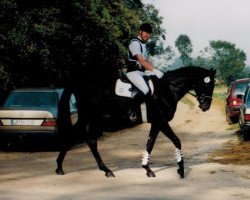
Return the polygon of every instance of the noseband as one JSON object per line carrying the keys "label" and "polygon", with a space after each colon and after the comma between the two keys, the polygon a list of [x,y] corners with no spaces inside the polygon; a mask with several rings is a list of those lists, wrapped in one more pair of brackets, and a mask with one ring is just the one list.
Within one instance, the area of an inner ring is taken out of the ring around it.
{"label": "noseband", "polygon": [[212,97],[202,94],[199,98],[198,96],[197,99],[198,99],[200,103],[203,103],[206,99],[210,99],[208,100],[212,101]]}
{"label": "noseband", "polygon": [[212,97],[202,94],[200,97],[197,95],[190,92],[188,92],[189,94],[193,96],[197,99],[198,99],[199,102],[202,103],[206,100],[204,99],[208,99],[207,98],[212,100]]}

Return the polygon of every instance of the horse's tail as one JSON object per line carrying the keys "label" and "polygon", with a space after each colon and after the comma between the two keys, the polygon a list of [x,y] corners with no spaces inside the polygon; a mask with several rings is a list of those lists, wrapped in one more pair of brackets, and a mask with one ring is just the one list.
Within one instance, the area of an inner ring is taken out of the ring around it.
{"label": "horse's tail", "polygon": [[70,103],[69,105],[71,94],[73,93],[73,89],[70,87],[68,87],[64,89],[61,97],[59,103],[58,108],[57,125],[59,136],[64,138],[73,131],[73,128],[71,120],[70,111]]}
{"label": "horse's tail", "polygon": [[[63,92],[59,102],[58,109],[58,114],[57,125],[60,141],[62,145],[71,146],[83,141],[87,139],[95,139],[101,136],[102,134],[101,122],[102,122],[101,114],[101,110],[99,105],[95,98],[91,98],[85,94],[86,90],[80,90],[74,87],[66,87]],[[74,94],[76,98],[78,117],[76,124],[73,125],[71,120],[70,105],[70,99],[72,94]]]}

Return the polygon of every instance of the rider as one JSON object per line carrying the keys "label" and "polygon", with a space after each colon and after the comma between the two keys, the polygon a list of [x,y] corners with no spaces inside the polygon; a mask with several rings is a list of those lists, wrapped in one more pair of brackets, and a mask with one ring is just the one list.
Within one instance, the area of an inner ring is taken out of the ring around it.
{"label": "rider", "polygon": [[[146,76],[145,71],[146,70],[150,71],[154,73],[158,79],[162,79],[163,73],[154,67],[148,60],[148,56],[146,47],[146,43],[149,39],[152,33],[152,26],[148,23],[144,23],[140,26],[138,38],[132,39],[129,45],[129,56],[128,60],[127,73],[126,73],[129,80],[138,88],[140,92],[134,97],[133,102],[133,108],[131,109],[135,109],[134,107],[145,101],[149,100],[151,95],[150,94],[150,90],[148,86],[143,77],[144,76]],[[131,116],[130,114],[130,119],[132,120],[136,118],[135,112],[132,112]]]}

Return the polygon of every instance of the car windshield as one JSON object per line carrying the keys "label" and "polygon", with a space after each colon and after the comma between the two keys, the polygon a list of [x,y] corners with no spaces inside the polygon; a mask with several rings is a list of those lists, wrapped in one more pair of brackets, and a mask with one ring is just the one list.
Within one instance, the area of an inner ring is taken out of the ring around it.
{"label": "car windshield", "polygon": [[58,105],[58,96],[56,92],[13,92],[8,98],[4,105],[4,107],[57,107]]}
{"label": "car windshield", "polygon": [[238,95],[236,94],[240,94],[244,95],[246,88],[249,83],[250,82],[241,82],[243,83],[238,83],[235,85],[235,89],[233,95],[236,96]]}

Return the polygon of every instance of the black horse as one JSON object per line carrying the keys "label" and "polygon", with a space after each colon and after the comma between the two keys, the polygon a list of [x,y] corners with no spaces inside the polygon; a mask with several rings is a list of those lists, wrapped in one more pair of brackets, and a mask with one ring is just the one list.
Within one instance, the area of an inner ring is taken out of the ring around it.
{"label": "black horse", "polygon": [[[212,101],[212,97],[214,86],[214,79],[216,71],[212,69],[209,70],[201,67],[184,67],[176,70],[170,71],[164,74],[163,78],[153,84],[157,85],[155,93],[157,98],[152,98],[153,103],[150,107],[148,114],[149,122],[151,123],[151,127],[145,153],[142,160],[142,166],[147,172],[147,177],[154,177],[155,175],[148,165],[149,158],[156,140],[157,136],[160,131],[172,141],[176,148],[175,154],[179,168],[177,171],[180,177],[184,178],[184,163],[181,150],[181,143],[179,139],[172,130],[168,122],[172,120],[176,111],[177,104],[180,99],[192,89],[196,93],[192,95],[198,99],[200,110],[205,111],[209,109]],[[64,140],[62,148],[57,159],[57,166],[56,173],[60,175],[64,174],[62,166],[63,161],[67,152],[75,142],[74,140],[80,135],[86,142],[92,152],[100,170],[104,171],[107,177],[114,177],[113,173],[103,162],[97,148],[97,138],[101,131],[100,126],[101,122],[100,101],[93,96],[87,94],[96,93],[92,91],[83,91],[83,89],[78,87],[65,88],[59,105],[58,122],[58,129]],[[76,124],[72,126],[69,115],[69,108],[68,103],[70,96],[73,92],[76,96],[78,111],[78,120]]]}

